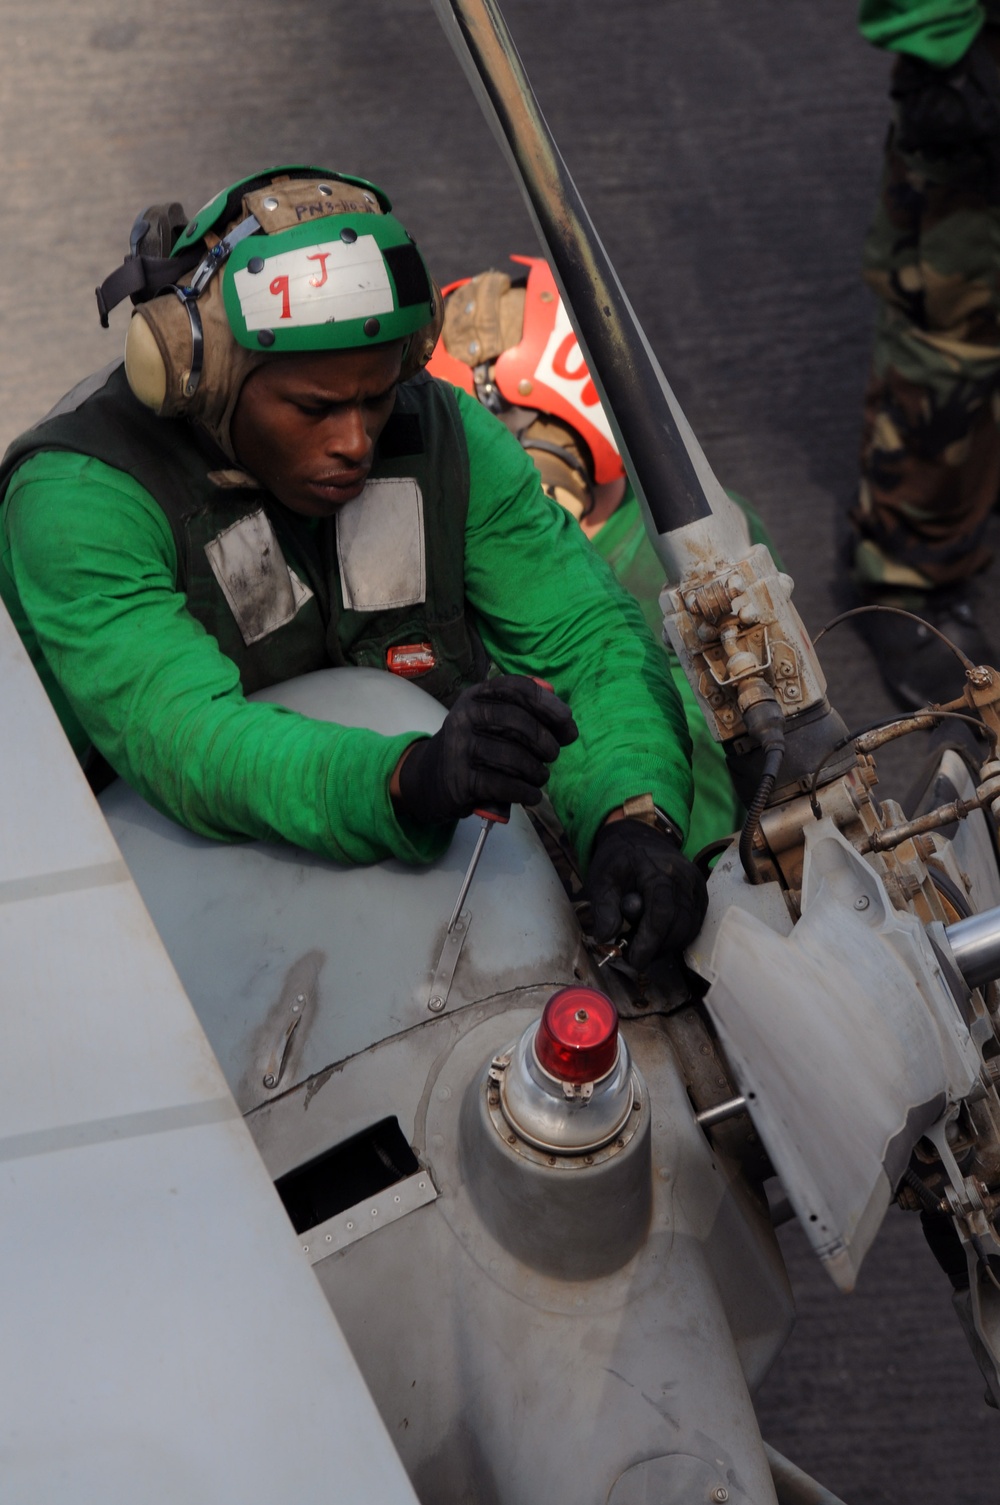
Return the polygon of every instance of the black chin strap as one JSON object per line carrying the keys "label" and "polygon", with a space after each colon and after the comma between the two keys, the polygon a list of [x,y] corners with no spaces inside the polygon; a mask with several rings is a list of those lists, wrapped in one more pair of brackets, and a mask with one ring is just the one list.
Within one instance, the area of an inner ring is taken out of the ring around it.
{"label": "black chin strap", "polygon": [[147,301],[174,283],[198,264],[204,254],[201,248],[193,247],[175,257],[151,257],[135,254],[126,256],[122,265],[109,275],[95,291],[101,326],[109,328],[109,312],[127,297],[137,304]]}

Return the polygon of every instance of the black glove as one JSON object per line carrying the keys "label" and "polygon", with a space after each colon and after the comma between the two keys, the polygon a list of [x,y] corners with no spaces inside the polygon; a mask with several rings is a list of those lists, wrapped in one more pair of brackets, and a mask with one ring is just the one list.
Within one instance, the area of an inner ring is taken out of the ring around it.
{"label": "black glove", "polygon": [[446,823],[467,815],[483,804],[537,805],[550,768],[561,747],[573,742],[580,735],[568,706],[551,691],[526,676],[498,676],[461,693],[438,732],[428,740],[415,742],[400,766],[398,805],[403,813],[422,824]]}
{"label": "black glove", "polygon": [[918,151],[947,158],[971,148],[978,148],[990,158],[1000,137],[1000,72],[981,32],[961,59],[950,67],[941,69],[905,53],[896,64],[890,93],[897,104],[898,129],[897,144],[904,152]]}
{"label": "black glove", "polygon": [[[609,942],[621,932],[624,918],[633,922],[633,932],[626,959],[641,972],[661,953],[683,950],[696,935],[704,919],[708,903],[705,879],[697,868],[682,855],[675,837],[642,822],[627,818],[602,826],[597,833],[588,872],[587,891],[592,906],[594,934],[598,941]],[[632,895],[641,900],[641,919],[638,905]]]}

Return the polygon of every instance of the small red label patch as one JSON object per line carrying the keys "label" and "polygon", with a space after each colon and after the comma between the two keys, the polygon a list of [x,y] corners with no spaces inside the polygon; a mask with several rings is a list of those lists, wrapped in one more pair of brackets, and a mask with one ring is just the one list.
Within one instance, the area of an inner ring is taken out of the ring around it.
{"label": "small red label patch", "polygon": [[402,645],[389,648],[386,655],[386,663],[388,671],[402,677],[416,677],[425,673],[434,668],[437,662],[432,643],[422,643]]}

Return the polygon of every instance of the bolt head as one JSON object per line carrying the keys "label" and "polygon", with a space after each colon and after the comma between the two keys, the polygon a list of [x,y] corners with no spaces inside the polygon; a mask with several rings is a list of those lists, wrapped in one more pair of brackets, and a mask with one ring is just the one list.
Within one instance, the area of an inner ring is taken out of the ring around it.
{"label": "bolt head", "polygon": [[720,1486],[713,1491],[712,1500],[720,1505],[724,1505],[729,1499],[729,1493],[727,1489]]}
{"label": "bolt head", "polygon": [[533,389],[533,384],[528,378],[522,378],[518,384],[518,393],[525,396],[530,395]]}
{"label": "bolt head", "polygon": [[429,998],[428,1007],[432,1012],[437,1013],[441,1012],[444,1008],[445,1004],[445,1000],[439,996]]}

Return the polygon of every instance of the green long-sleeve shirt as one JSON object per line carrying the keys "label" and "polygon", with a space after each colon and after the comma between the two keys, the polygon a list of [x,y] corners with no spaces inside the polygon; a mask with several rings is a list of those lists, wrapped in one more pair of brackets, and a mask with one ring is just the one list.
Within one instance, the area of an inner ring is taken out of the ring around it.
{"label": "green long-sleeve shirt", "polygon": [[859,28],[867,40],[878,47],[911,54],[937,67],[949,67],[964,55],[986,20],[1000,21],[1000,7],[995,0],[893,0],[861,0],[859,11]]}
{"label": "green long-sleeve shirt", "polygon": [[[388,794],[390,775],[413,733],[395,737],[315,721],[271,704],[244,700],[236,667],[189,612],[176,584],[177,560],[169,523],[154,499],[130,476],[80,454],[46,451],[29,459],[13,476],[0,517],[0,591],[77,752],[92,742],[143,797],[196,832],[214,838],[281,838],[340,860],[369,863],[393,855],[408,861],[429,861],[445,847],[451,832],[399,821]],[[501,670],[543,675],[573,708],[581,738],[560,753],[548,788],[554,805],[584,860],[603,815],[631,795],[648,791],[684,831],[692,794],[688,736],[665,659],[640,612],[564,511],[541,496],[536,468],[507,430],[472,399],[458,395],[470,457],[470,495],[465,544],[466,593],[487,649]]]}

